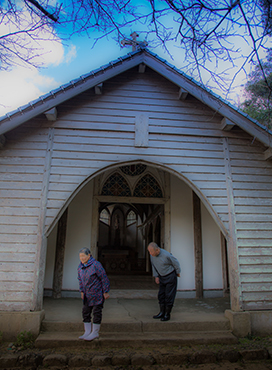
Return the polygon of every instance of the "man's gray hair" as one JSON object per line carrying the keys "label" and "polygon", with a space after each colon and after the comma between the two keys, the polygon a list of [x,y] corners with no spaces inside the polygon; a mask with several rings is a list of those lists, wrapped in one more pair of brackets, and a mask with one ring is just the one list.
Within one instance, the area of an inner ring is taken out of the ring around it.
{"label": "man's gray hair", "polygon": [[154,242],[150,242],[152,243],[149,243],[148,247],[150,247],[156,250],[160,249],[158,245]]}
{"label": "man's gray hair", "polygon": [[84,253],[86,255],[92,254],[91,253],[90,249],[85,247],[85,248],[80,249],[79,253]]}

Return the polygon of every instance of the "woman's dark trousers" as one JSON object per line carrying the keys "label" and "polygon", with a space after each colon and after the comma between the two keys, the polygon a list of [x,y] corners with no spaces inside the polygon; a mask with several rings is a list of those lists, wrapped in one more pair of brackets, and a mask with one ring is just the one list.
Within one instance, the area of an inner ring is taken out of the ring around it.
{"label": "woman's dark trousers", "polygon": [[87,323],[91,322],[91,315],[93,314],[93,320],[92,322],[95,324],[101,324],[102,319],[102,315],[103,303],[99,305],[89,306],[85,303],[83,305],[82,312],[83,322]]}

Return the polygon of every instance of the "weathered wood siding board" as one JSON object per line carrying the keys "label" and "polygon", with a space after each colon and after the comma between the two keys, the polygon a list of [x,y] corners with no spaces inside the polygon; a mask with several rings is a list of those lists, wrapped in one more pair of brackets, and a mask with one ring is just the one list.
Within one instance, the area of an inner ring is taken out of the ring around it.
{"label": "weathered wood siding board", "polygon": [[15,291],[26,292],[31,290],[32,286],[31,281],[29,282],[19,281],[14,284],[14,281],[8,281],[3,283],[4,288],[8,291]]}
{"label": "weathered wood siding board", "polygon": [[6,262],[19,262],[17,261],[26,262],[31,262],[33,263],[35,259],[35,251],[34,253],[30,253],[20,252],[15,253],[14,254],[13,249],[11,253],[10,251],[5,253],[1,252],[0,257],[1,257],[1,261]]}
{"label": "weathered wood siding board", "polygon": [[18,302],[22,303],[23,302],[27,303],[32,298],[31,294],[32,295],[31,291],[15,291],[15,292],[11,290],[12,291],[7,291],[1,292],[0,290],[0,303],[1,301],[12,302]]}
{"label": "weathered wood siding board", "polygon": [[[7,242],[4,246],[4,244],[1,245],[1,254],[4,253],[10,253],[11,250],[11,248],[13,253],[25,253],[26,255],[31,254],[35,254],[37,245],[33,243],[13,243],[13,242],[9,244]],[[12,243],[12,248],[11,246]]]}
{"label": "weathered wood siding board", "polygon": [[267,273],[263,273],[249,274],[244,273],[242,274],[241,275],[241,281],[244,283],[262,283],[271,282],[272,284],[272,274]]}
{"label": "weathered wood siding board", "polygon": [[39,128],[31,127],[31,129],[25,125],[7,133],[5,146],[1,150],[0,165],[0,258],[1,262],[0,271],[0,301],[5,301],[0,303],[0,309],[8,309],[9,305],[15,310],[29,309],[31,305],[33,290],[33,275],[37,245],[37,228],[40,209],[40,202],[44,165],[44,160],[47,143],[47,138],[46,129],[39,133]]}
{"label": "weathered wood siding board", "polygon": [[[271,182],[272,176],[272,163],[264,160],[264,152],[265,148],[259,143],[251,144],[250,140],[240,140],[232,138],[230,142],[231,163],[233,176],[233,182],[237,227],[237,233],[239,260],[241,272],[241,278],[243,305],[243,309],[253,309],[259,305],[260,309],[269,309],[272,305],[272,278],[270,274],[272,271],[272,190]],[[264,302],[260,305],[260,298],[263,297]],[[244,154],[244,162],[242,159],[241,154]]]}
{"label": "weathered wood siding board", "polygon": [[1,271],[4,272],[16,271],[17,272],[33,272],[34,266],[34,264],[29,262],[22,262],[18,260],[19,261],[15,262],[13,260],[12,264],[7,262],[5,262],[1,263]]}

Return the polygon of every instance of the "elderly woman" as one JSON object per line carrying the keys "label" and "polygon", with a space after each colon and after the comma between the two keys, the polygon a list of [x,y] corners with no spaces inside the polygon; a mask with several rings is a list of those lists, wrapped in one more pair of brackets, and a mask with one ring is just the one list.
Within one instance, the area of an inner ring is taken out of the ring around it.
{"label": "elderly woman", "polygon": [[[89,341],[99,337],[100,326],[102,319],[102,312],[104,300],[109,298],[110,283],[105,271],[101,263],[97,261],[91,256],[91,251],[87,248],[82,248],[79,252],[80,263],[78,267],[78,272],[79,288],[83,302],[82,314],[85,332],[79,339],[83,339]],[[91,321],[91,314],[93,314],[93,325]]]}

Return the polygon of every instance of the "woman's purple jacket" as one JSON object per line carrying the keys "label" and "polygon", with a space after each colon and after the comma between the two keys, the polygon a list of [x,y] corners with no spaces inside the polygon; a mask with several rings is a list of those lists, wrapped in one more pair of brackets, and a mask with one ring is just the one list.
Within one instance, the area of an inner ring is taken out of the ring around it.
{"label": "woman's purple jacket", "polygon": [[85,264],[80,263],[78,267],[79,290],[84,293],[84,301],[86,300],[87,306],[92,306],[102,304],[104,300],[103,294],[109,292],[110,288],[110,283],[105,271],[101,263],[97,261],[91,256],[87,263]]}

